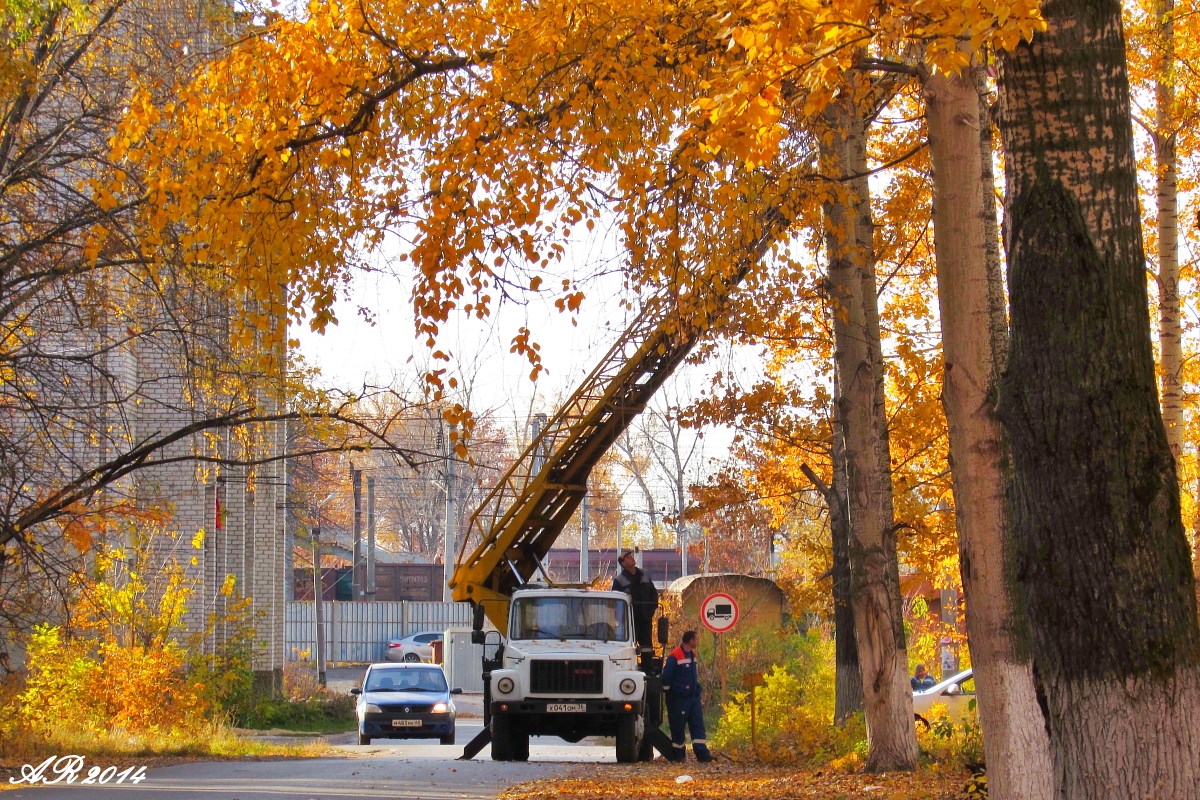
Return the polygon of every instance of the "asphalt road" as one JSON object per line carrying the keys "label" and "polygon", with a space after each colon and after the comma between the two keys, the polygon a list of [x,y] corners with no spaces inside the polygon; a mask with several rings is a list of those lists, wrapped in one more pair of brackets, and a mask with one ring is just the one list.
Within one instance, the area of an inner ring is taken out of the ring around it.
{"label": "asphalt road", "polygon": [[123,800],[127,798],[167,798],[178,800],[351,800],[355,798],[392,798],[396,800],[490,800],[511,785],[567,774],[581,763],[615,762],[613,746],[589,740],[573,745],[554,738],[535,737],[531,742],[529,762],[492,762],[488,747],[471,761],[459,761],[463,744],[481,728],[481,721],[465,721],[459,725],[457,746],[443,746],[434,741],[380,741],[364,747],[351,742],[353,734],[338,735],[348,741],[334,745],[345,757],[272,761],[199,762],[147,769],[145,780],[135,785],[63,785],[23,787],[0,794],[6,800]]}
{"label": "asphalt road", "polygon": [[[171,800],[349,800],[361,798],[391,798],[395,800],[489,800],[514,784],[567,774],[581,763],[616,763],[613,745],[590,738],[573,745],[551,737],[534,737],[531,741],[529,762],[493,762],[486,747],[471,761],[458,761],[464,746],[482,727],[482,698],[478,695],[459,695],[454,698],[459,710],[456,746],[442,746],[435,740],[377,740],[366,746],[358,746],[355,732],[323,737],[341,757],[271,761],[199,762],[147,769],[145,780],[137,784],[25,786],[0,794],[2,800],[123,800],[127,798],[167,798]],[[363,668],[341,668],[327,673],[327,684],[335,691],[347,691],[360,680]],[[133,758],[122,767],[138,766]]]}

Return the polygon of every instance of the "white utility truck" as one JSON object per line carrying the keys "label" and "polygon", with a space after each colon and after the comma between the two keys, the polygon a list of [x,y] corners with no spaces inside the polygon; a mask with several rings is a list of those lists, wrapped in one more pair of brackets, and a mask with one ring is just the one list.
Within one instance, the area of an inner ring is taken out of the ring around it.
{"label": "white utility truck", "polygon": [[652,755],[646,736],[646,676],[639,668],[631,605],[626,593],[557,587],[540,587],[518,590],[512,595],[507,628],[490,665],[490,714],[492,758],[497,761],[528,760],[530,735],[554,735],[574,743],[589,735],[615,737],[617,761],[629,763]]}
{"label": "white utility truck", "polygon": [[[622,593],[555,584],[542,561],[587,496],[589,474],[705,332],[747,271],[760,260],[751,247],[732,273],[704,282],[698,306],[672,290],[650,299],[614,345],[552,417],[539,416],[532,441],[502,475],[470,517],[461,542],[448,538],[447,555],[457,550],[456,567],[448,583],[453,599],[474,604],[474,642],[484,644],[485,729],[466,746],[462,758],[471,758],[490,742],[495,760],[527,759],[529,735],[555,734],[573,742],[592,734],[615,736],[618,761],[650,759],[655,749],[668,757],[674,753],[670,739],[662,730],[661,656],[647,637],[654,609],[640,609],[644,640],[637,646],[629,598]],[[658,645],[667,645],[665,619],[659,616]],[[608,579],[583,569],[579,580],[597,582]],[[548,586],[532,589],[534,576],[540,573]],[[497,630],[483,633],[485,615]]]}

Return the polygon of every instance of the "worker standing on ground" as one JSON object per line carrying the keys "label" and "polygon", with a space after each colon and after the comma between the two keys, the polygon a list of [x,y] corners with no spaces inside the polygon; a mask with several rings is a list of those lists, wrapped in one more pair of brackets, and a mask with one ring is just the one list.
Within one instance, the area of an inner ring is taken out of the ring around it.
{"label": "worker standing on ground", "polygon": [[622,570],[614,577],[612,586],[613,590],[625,592],[630,596],[634,619],[635,634],[639,648],[644,655],[653,652],[653,620],[658,608],[658,590],[649,576],[637,566],[635,554],[627,549],[617,560]]}
{"label": "worker standing on ground", "polygon": [[698,762],[708,762],[714,760],[707,747],[701,700],[701,685],[699,681],[695,650],[698,636],[695,630],[689,630],[683,634],[680,645],[668,655],[662,671],[662,680],[666,703],[673,750],[670,760],[679,762],[685,760],[686,747],[685,732],[690,731],[694,753]]}

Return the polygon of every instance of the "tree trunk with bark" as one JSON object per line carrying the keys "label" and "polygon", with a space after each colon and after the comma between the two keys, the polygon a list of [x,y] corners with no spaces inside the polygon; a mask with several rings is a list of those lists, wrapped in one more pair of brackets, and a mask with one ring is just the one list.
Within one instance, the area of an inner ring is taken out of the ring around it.
{"label": "tree trunk with bark", "polygon": [[1156,113],[1154,139],[1156,162],[1158,292],[1162,411],[1168,442],[1177,463],[1182,453],[1184,437],[1182,373],[1183,365],[1179,288],[1177,157],[1174,110],[1175,87],[1174,0],[1155,0],[1155,14],[1159,22],[1159,43],[1161,62],[1156,78],[1155,97]]}
{"label": "tree trunk with bark", "polygon": [[863,690],[861,669],[858,657],[851,592],[851,568],[849,556],[850,527],[846,499],[845,458],[840,435],[835,433],[832,454],[832,484],[828,485],[806,465],[801,466],[803,471],[824,498],[829,516],[832,553],[831,580],[834,609],[835,667],[835,699],[834,722],[841,725],[854,714],[863,712]]}
{"label": "tree trunk with bark", "polygon": [[1012,338],[1008,368],[1001,382],[999,414],[1011,442],[1014,478],[1009,499],[1014,550],[1010,567],[1029,622],[1035,675],[1051,745],[1057,796],[1065,800],[1200,800],[1200,642],[1192,568],[1181,520],[1175,469],[1158,402],[1149,324],[1121,8],[1116,0],[1049,0],[1042,9],[1049,28],[1002,58],[1000,124],[1005,146]]}
{"label": "tree trunk with bark", "polygon": [[952,77],[940,72],[923,76],[933,180],[933,201],[937,272],[945,370],[943,397],[948,426],[962,580],[966,601],[966,614],[988,770],[990,796],[1000,800],[1050,800],[1054,793],[1049,745],[1037,703],[1026,631],[1016,615],[1004,574],[1007,521],[1004,504],[1004,441],[994,405],[1000,342],[994,330],[994,281],[989,263],[989,232],[995,236],[994,211],[984,202],[990,192],[990,148],[981,147],[981,133],[991,135],[976,84],[969,72]]}
{"label": "tree trunk with bark", "polygon": [[873,341],[871,319],[877,317],[875,292],[866,297],[863,289],[874,285],[869,256],[872,248],[858,241],[861,207],[855,189],[851,159],[865,148],[854,140],[865,136],[865,125],[849,91],[827,109],[821,147],[822,173],[838,181],[826,206],[825,228],[829,266],[828,282],[835,330],[837,374],[839,378],[838,411],[847,464],[847,499],[850,522],[851,594],[863,687],[868,741],[868,771],[911,770],[915,766],[917,751],[901,611],[894,524],[891,514],[891,477],[880,456],[887,424],[877,410],[882,408],[881,387],[882,357],[876,322]]}

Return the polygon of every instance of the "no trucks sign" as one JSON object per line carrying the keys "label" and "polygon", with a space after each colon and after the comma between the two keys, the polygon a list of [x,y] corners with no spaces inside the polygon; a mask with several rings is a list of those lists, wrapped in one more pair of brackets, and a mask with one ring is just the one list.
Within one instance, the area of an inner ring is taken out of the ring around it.
{"label": "no trucks sign", "polygon": [[705,599],[700,609],[702,623],[709,629],[715,633],[723,633],[729,631],[738,620],[739,612],[737,603],[732,596],[724,593],[713,593]]}

